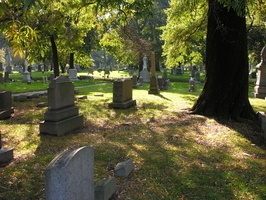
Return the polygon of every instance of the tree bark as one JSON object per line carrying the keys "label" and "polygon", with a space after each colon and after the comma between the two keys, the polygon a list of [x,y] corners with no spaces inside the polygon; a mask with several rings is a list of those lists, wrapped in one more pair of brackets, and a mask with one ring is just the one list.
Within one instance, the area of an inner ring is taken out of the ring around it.
{"label": "tree bark", "polygon": [[206,47],[206,75],[204,87],[198,99],[192,108],[192,113],[202,114],[202,115],[215,117],[228,120],[232,119],[240,122],[242,118],[250,119],[254,119],[255,115],[248,98],[248,65],[247,42],[246,23],[245,16],[239,16],[233,8],[229,9],[220,4],[217,0],[208,0],[209,8],[208,15],[208,19]]}
{"label": "tree bark", "polygon": [[59,75],[59,70],[58,55],[57,48],[54,37],[52,36],[50,36],[50,39],[52,47],[53,60],[54,68],[53,66],[55,77],[58,77]]}
{"label": "tree bark", "polygon": [[74,69],[74,53],[70,53],[70,61],[69,59],[70,64],[69,62],[70,67],[68,68],[73,69]]}

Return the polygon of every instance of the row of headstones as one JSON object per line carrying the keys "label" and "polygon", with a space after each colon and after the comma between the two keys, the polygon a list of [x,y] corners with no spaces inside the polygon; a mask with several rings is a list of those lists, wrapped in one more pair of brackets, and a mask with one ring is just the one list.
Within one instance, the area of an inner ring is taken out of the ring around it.
{"label": "row of headstones", "polygon": [[134,165],[132,160],[127,160],[119,163],[115,166],[114,171],[114,177],[106,179],[99,181],[94,187],[94,148],[87,146],[76,149],[65,151],[53,159],[48,166],[45,171],[45,191],[47,200],[107,200],[111,198],[116,192],[117,186],[117,182],[116,178],[126,178],[132,173],[134,169]]}

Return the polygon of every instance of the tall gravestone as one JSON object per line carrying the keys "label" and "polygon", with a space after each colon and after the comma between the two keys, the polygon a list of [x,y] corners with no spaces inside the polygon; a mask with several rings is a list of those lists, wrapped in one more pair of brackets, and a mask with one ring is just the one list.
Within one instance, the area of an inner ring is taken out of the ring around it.
{"label": "tall gravestone", "polygon": [[75,130],[83,127],[83,115],[79,115],[78,108],[74,103],[74,87],[72,83],[66,76],[60,76],[52,80],[48,89],[48,110],[45,112],[44,117],[45,121],[40,123],[40,133],[44,133],[54,135],[61,136],[65,134]]}
{"label": "tall gravestone", "polygon": [[160,92],[158,85],[158,84],[156,76],[155,60],[155,55],[153,51],[151,54],[151,72],[150,87],[148,93],[151,94],[159,94]]}
{"label": "tall gravestone", "polygon": [[29,71],[28,70],[28,62],[26,58],[24,63],[25,69],[23,73],[22,72],[23,75],[22,82],[29,83],[31,82],[31,75]]}
{"label": "tall gravestone", "polygon": [[66,151],[54,158],[48,166],[45,171],[45,175],[46,185],[45,187],[46,191],[46,199],[49,200],[94,200],[94,149],[88,146]]}
{"label": "tall gravestone", "polygon": [[256,87],[255,85],[254,90],[253,96],[256,98],[263,98],[263,100],[266,96],[266,46],[263,48],[261,52],[261,61],[256,67],[258,71],[258,75],[256,83]]}
{"label": "tall gravestone", "polygon": [[140,73],[140,75],[143,79],[143,83],[149,83],[150,81],[150,73],[147,68],[148,66],[148,59],[146,55],[145,55],[143,59],[143,69]]}
{"label": "tall gravestone", "polygon": [[132,80],[130,79],[119,79],[113,82],[113,102],[108,105],[110,109],[111,108],[119,108],[124,109],[128,108],[133,107],[136,105],[136,100],[133,100],[132,97]]}
{"label": "tall gravestone", "polygon": [[1,120],[4,119],[10,118],[12,113],[14,113],[14,109],[12,107],[12,93],[10,91],[6,91],[2,90],[4,91],[0,91],[0,118]]}

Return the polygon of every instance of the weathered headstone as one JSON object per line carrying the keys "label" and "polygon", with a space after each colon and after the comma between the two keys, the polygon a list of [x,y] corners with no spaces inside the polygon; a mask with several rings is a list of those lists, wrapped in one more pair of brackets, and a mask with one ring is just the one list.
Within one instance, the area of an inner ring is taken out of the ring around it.
{"label": "weathered headstone", "polygon": [[151,74],[150,85],[149,89],[148,94],[159,94],[160,92],[158,85],[158,84],[155,72],[156,72],[155,63],[155,54],[153,51],[151,54]]}
{"label": "weathered headstone", "polygon": [[132,88],[138,88],[142,86],[142,83],[140,82],[138,82],[137,77],[138,76],[134,73],[132,77]]}
{"label": "weathered headstone", "polygon": [[44,133],[54,135],[61,136],[65,134],[75,130],[83,127],[83,115],[79,115],[78,108],[74,103],[74,87],[72,83],[67,77],[63,76],[59,76],[52,81],[48,89],[48,110],[45,112],[44,117],[45,121],[40,123],[40,133]]}
{"label": "weathered headstone", "polygon": [[133,100],[132,97],[132,80],[130,79],[119,79],[113,82],[113,102],[108,104],[109,108],[120,108],[124,109],[128,108],[133,107],[136,105],[136,100]]}
{"label": "weathered headstone", "polygon": [[70,81],[79,81],[79,79],[77,77],[77,69],[73,68],[75,69],[69,69],[69,77],[68,77]]}
{"label": "weathered headstone", "polygon": [[113,195],[116,191],[116,179],[114,178],[110,178],[108,179],[99,181],[95,186],[95,200],[109,200]]}
{"label": "weathered headstone", "polygon": [[196,91],[196,87],[195,80],[191,77],[189,81],[190,85],[188,91],[191,92],[195,92]]}
{"label": "weathered headstone", "polygon": [[150,81],[150,73],[147,68],[148,66],[148,59],[146,55],[145,55],[143,59],[143,69],[140,73],[140,75],[143,79],[143,83],[149,83]]}
{"label": "weathered headstone", "polygon": [[0,91],[0,119],[5,119],[10,118],[12,113],[14,113],[14,109],[12,107],[12,93],[9,91]]}
{"label": "weathered headstone", "polygon": [[45,171],[45,175],[46,185],[45,187],[46,191],[46,200],[94,200],[94,151],[92,147],[87,146],[76,149],[65,151],[52,160],[48,166]]}
{"label": "weathered headstone", "polygon": [[266,96],[266,46],[262,48],[261,55],[261,61],[256,67],[258,71],[258,75],[256,83],[256,87],[255,85],[254,90],[253,96],[256,98],[263,98],[263,100]]}
{"label": "weathered headstone", "polygon": [[12,160],[13,160],[14,156],[13,155],[13,149],[9,148],[4,148],[2,145],[2,136],[0,133],[0,164],[6,163]]}
{"label": "weathered headstone", "polygon": [[114,171],[114,175],[117,177],[128,177],[129,174],[134,170],[134,166],[133,161],[129,159],[129,160],[122,162],[118,163],[115,168]]}

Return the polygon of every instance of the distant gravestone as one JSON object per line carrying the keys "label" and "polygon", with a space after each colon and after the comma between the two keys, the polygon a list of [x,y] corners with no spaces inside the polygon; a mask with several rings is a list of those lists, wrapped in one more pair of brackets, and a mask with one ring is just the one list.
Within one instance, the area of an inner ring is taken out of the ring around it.
{"label": "distant gravestone", "polygon": [[134,73],[132,77],[132,88],[138,88],[142,86],[142,82],[139,82],[137,79],[137,75]]}
{"label": "distant gravestone", "polygon": [[4,75],[4,82],[11,82],[11,80],[9,76],[10,73],[9,72],[5,72]]}
{"label": "distant gravestone", "polygon": [[147,68],[148,68],[148,59],[146,55],[145,55],[143,59],[143,69],[140,73],[140,75],[143,79],[143,83],[149,83],[150,81],[150,73]]}
{"label": "distant gravestone", "polygon": [[0,83],[4,83],[4,80],[3,73],[0,73]]}
{"label": "distant gravestone", "polygon": [[45,171],[45,175],[46,185],[45,187],[46,191],[46,200],[94,200],[94,152],[93,148],[88,146],[66,151],[62,153],[52,160],[48,166]]}
{"label": "distant gravestone", "polygon": [[77,69],[73,68],[75,69],[69,69],[69,77],[68,77],[70,81],[79,81],[79,79],[77,77]]}
{"label": "distant gravestone", "polygon": [[111,108],[121,108],[123,109],[133,107],[136,105],[136,100],[133,100],[132,97],[132,80],[130,79],[119,79],[113,82],[113,102],[108,105],[110,109]]}
{"label": "distant gravestone", "polygon": [[13,149],[9,148],[4,148],[2,145],[2,136],[0,133],[0,164],[3,164],[8,162],[12,160],[13,160],[14,156],[13,155]]}
{"label": "distant gravestone", "polygon": [[258,75],[256,83],[256,87],[255,85],[254,90],[253,96],[256,98],[263,98],[263,100],[266,96],[266,46],[262,49],[261,54],[261,61],[256,67],[258,71]]}
{"label": "distant gravestone", "polygon": [[191,77],[189,81],[190,85],[188,91],[191,92],[195,92],[196,91],[196,87],[195,80]]}
{"label": "distant gravestone", "polygon": [[45,121],[40,123],[40,133],[44,133],[54,135],[61,136],[65,134],[75,130],[83,127],[83,115],[79,115],[78,108],[74,103],[74,87],[72,83],[67,77],[63,76],[59,76],[52,81],[48,89],[48,110],[45,112],[44,117]]}
{"label": "distant gravestone", "polygon": [[94,74],[94,70],[91,66],[89,69],[88,67],[88,73],[89,75],[93,75]]}
{"label": "distant gravestone", "polygon": [[14,113],[14,109],[12,107],[12,93],[9,91],[0,91],[0,119],[5,119],[10,118],[12,113]]}

